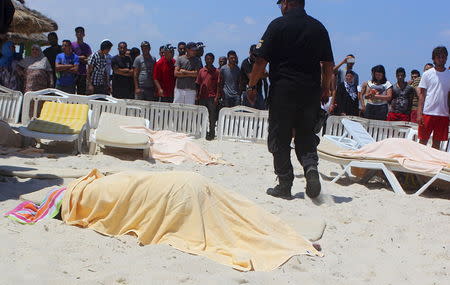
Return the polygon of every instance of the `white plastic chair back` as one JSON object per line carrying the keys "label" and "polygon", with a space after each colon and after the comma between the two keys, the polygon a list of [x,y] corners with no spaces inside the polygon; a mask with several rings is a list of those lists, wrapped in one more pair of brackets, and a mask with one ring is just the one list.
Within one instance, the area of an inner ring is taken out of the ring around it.
{"label": "white plastic chair back", "polygon": [[74,104],[87,104],[92,112],[91,127],[96,129],[101,113],[105,112],[124,115],[126,111],[126,102],[123,100],[117,99],[107,95],[89,95],[89,96],[69,94],[56,89],[45,89],[34,92],[27,92],[24,97],[22,116],[22,124],[27,125],[32,118],[35,118],[39,115],[38,110],[39,102],[51,101],[54,102]]}
{"label": "white plastic chair back", "polygon": [[2,86],[0,86],[0,120],[5,121],[10,124],[17,124],[19,121],[20,112],[22,104],[23,96],[21,92],[12,90]]}
{"label": "white plastic chair back", "polygon": [[136,100],[126,100],[127,107],[126,114],[128,116],[141,117],[147,119],[149,122],[149,128],[153,130],[167,130],[191,135],[197,138],[205,137],[208,129],[209,123],[208,109],[204,106],[170,103],[151,102]]}
{"label": "white plastic chair back", "polygon": [[220,111],[217,132],[218,140],[230,140],[259,143],[266,143],[268,135],[268,117],[269,119],[268,111],[262,111],[242,106],[238,106],[233,108],[224,108]]}
{"label": "white plastic chair back", "polygon": [[345,129],[352,137],[358,144],[358,148],[362,147],[371,143],[377,142],[374,139],[366,130],[360,123],[352,121],[348,119],[342,119],[342,125],[343,123]]}

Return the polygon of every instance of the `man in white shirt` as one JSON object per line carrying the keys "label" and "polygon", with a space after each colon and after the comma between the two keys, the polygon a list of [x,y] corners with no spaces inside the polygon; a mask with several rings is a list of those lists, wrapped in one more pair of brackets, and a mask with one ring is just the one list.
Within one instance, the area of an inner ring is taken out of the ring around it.
{"label": "man in white shirt", "polygon": [[445,46],[434,48],[432,56],[435,66],[424,73],[419,84],[419,102],[417,119],[419,126],[419,137],[420,143],[426,145],[433,133],[433,148],[439,149],[442,141],[448,141],[449,123],[449,108],[450,86],[450,71],[445,66],[448,56],[448,52]]}

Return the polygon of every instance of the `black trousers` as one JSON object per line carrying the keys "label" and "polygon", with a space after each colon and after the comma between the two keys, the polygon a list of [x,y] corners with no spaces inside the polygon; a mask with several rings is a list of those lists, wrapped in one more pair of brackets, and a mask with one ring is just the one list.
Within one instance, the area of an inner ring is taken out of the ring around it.
{"label": "black trousers", "polygon": [[131,84],[128,86],[119,86],[118,84],[114,84],[114,81],[113,84],[112,94],[114,98],[125,99],[134,99],[134,91]]}
{"label": "black trousers", "polygon": [[106,90],[108,89],[106,85],[95,86],[94,84],[94,93],[92,94],[100,94],[109,95],[108,91]]}
{"label": "black trousers", "polygon": [[[271,92],[269,102],[269,123],[268,146],[269,151],[273,154],[275,173],[281,182],[292,183],[294,176],[293,167],[291,161],[291,143],[293,136],[295,141],[295,150],[297,158],[305,170],[309,167],[318,165],[317,147],[320,141],[319,137],[314,132],[314,127],[318,121],[320,108],[320,89],[316,88],[314,89],[306,88],[303,90],[295,90],[276,87]],[[294,100],[289,100],[289,98],[294,98]],[[305,101],[300,99],[305,97]]]}
{"label": "black trousers", "polygon": [[203,98],[199,99],[199,105],[205,106],[208,110],[209,116],[209,133],[214,134],[215,134],[215,130],[216,124],[218,117],[218,109],[216,104],[214,103],[215,99],[214,97],[209,97],[211,98]]}
{"label": "black trousers", "polygon": [[85,75],[78,75],[77,78],[76,84],[77,94],[80,95],[86,95],[87,84],[86,83],[87,76]]}

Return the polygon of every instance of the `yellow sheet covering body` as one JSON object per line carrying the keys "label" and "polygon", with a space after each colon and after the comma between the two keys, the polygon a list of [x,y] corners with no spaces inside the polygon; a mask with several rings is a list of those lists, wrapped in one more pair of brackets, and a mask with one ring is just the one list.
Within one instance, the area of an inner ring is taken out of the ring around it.
{"label": "yellow sheet covering body", "polygon": [[124,172],[105,177],[94,169],[90,174],[71,183],[68,188],[62,204],[62,217],[66,224],[90,228],[102,234],[113,236],[134,233],[142,244],[167,244],[182,251],[207,257],[219,263],[241,270],[271,271],[281,265],[294,255],[305,254],[322,256],[311,244],[276,216],[268,213],[247,199],[233,192],[227,190],[197,174],[186,172]]}
{"label": "yellow sheet covering body", "polygon": [[30,122],[28,129],[33,131],[56,134],[79,134],[87,121],[88,117],[89,106],[84,104],[70,104],[51,102],[45,102],[44,104],[39,118]]}

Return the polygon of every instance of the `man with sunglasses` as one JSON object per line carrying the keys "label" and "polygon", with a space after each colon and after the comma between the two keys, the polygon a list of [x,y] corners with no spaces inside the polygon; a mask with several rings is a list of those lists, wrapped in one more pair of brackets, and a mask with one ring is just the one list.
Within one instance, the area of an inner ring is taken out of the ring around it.
{"label": "man with sunglasses", "polygon": [[254,104],[256,100],[258,81],[264,76],[266,65],[270,63],[269,115],[269,124],[268,147],[274,158],[275,173],[278,177],[280,183],[275,187],[267,190],[267,194],[276,197],[291,199],[291,190],[294,179],[294,174],[290,156],[292,135],[295,134],[295,149],[297,157],[303,167],[306,180],[306,194],[311,198],[316,198],[321,193],[321,186],[319,177],[317,147],[320,141],[315,132],[321,120],[321,100],[328,100],[334,64],[333,54],[327,29],[319,22],[305,13],[305,0],[277,0],[283,16],[276,19],[270,24],[258,45],[255,52],[256,58],[247,88],[248,101]]}

